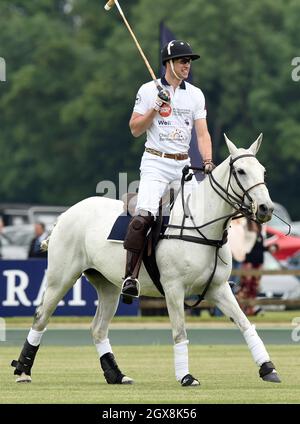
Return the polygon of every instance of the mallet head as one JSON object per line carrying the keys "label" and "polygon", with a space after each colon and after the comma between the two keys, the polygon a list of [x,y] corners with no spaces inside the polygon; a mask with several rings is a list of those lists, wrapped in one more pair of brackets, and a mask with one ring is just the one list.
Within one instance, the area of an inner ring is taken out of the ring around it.
{"label": "mallet head", "polygon": [[115,2],[114,0],[109,0],[104,7],[106,11],[107,10],[108,11],[114,6]]}

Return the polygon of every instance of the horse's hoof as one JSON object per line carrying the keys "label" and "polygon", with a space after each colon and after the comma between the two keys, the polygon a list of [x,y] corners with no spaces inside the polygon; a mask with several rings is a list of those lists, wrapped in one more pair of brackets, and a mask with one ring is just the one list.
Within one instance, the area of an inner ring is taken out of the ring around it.
{"label": "horse's hoof", "polygon": [[200,384],[201,383],[190,374],[187,374],[187,375],[183,377],[181,381],[181,385],[182,387],[193,386],[199,386]]}
{"label": "horse's hoof", "polygon": [[30,376],[25,374],[24,371],[16,380],[17,383],[31,383],[32,380]]}
{"label": "horse's hoof", "polygon": [[122,379],[121,384],[133,384],[134,382],[134,380],[127,376],[124,376]]}
{"label": "horse's hoof", "polygon": [[277,370],[273,370],[272,372],[268,374],[261,378],[264,380],[264,381],[276,383],[281,383],[281,381],[276,371]]}
{"label": "horse's hoof", "polygon": [[274,364],[270,361],[268,361],[261,365],[259,372],[260,377],[265,381],[277,383],[280,383],[281,381],[276,371]]}

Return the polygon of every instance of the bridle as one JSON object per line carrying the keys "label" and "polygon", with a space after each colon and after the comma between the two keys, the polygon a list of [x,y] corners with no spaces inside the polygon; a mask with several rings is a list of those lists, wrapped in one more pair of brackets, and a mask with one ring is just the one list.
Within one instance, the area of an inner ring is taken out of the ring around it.
{"label": "bridle", "polygon": [[[260,185],[265,185],[264,181],[259,182],[248,188],[244,187],[239,179],[236,171],[233,166],[236,161],[245,157],[256,157],[252,154],[243,154],[231,159],[229,163],[230,169],[228,180],[225,188],[217,181],[213,175],[213,171],[208,174],[210,184],[214,191],[223,199],[234,208],[234,212],[224,216],[215,219],[199,226],[196,225],[194,218],[189,207],[190,194],[185,201],[184,190],[185,182],[191,180],[194,174],[188,172],[191,170],[195,172],[203,172],[204,168],[185,166],[182,171],[181,186],[181,196],[183,211],[183,217],[181,225],[169,224],[165,227],[180,230],[179,235],[171,234],[166,234],[161,237],[165,239],[177,239],[190,242],[212,246],[216,248],[215,253],[215,258],[213,270],[209,278],[201,295],[198,295],[198,300],[194,305],[190,306],[185,304],[185,308],[192,308],[196,306],[203,300],[208,289],[213,279],[216,270],[219,250],[227,241],[228,232],[227,225],[230,219],[236,219],[242,216],[252,220],[256,221],[255,215],[256,207],[255,203],[250,194],[252,189]],[[220,240],[209,239],[202,233],[201,229],[224,219],[223,228],[223,234]],[[242,195],[238,194],[234,189],[232,185],[232,177],[234,177],[238,187],[242,190]],[[187,235],[183,234],[184,230],[196,230],[199,235],[195,236]],[[189,218],[192,222],[193,226],[186,226],[185,221]],[[249,200],[249,206],[245,202],[245,198]]]}
{"label": "bridle", "polygon": [[[234,158],[231,157],[229,162],[230,170],[227,184],[225,189],[216,181],[214,177],[212,171],[209,175],[209,178],[211,186],[217,194],[221,197],[228,203],[236,210],[244,216],[253,220],[255,220],[255,215],[256,207],[255,203],[249,193],[252,189],[260,185],[265,185],[264,181],[255,184],[249,188],[245,189],[238,177],[237,173],[233,166],[234,163],[238,160],[245,157],[251,157],[255,158],[255,155],[251,154],[244,154],[238,156]],[[238,186],[242,192],[242,196],[237,193],[234,189],[231,181],[233,176]],[[245,197],[249,200],[249,206],[245,202]],[[232,195],[229,191],[230,188],[233,194]],[[224,198],[223,194],[226,196]]]}
{"label": "bridle", "polygon": [[[265,185],[264,181],[255,184],[249,188],[245,189],[238,177],[233,165],[238,160],[245,157],[256,157],[252,154],[244,154],[236,157],[234,159],[230,158],[230,170],[228,180],[225,188],[217,181],[213,175],[213,171],[208,174],[210,184],[213,189],[222,199],[233,207],[235,211],[227,215],[215,219],[199,226],[196,225],[194,218],[190,210],[189,205],[190,195],[185,201],[184,190],[185,182],[192,180],[193,174],[188,171],[203,172],[205,168],[200,168],[188,166],[188,165],[183,168],[181,182],[181,198],[183,210],[183,219],[181,225],[168,224],[166,227],[180,230],[180,235],[166,235],[162,238],[177,238],[188,241],[204,244],[212,245],[216,247],[220,247],[227,242],[227,223],[231,217],[237,219],[238,217],[244,216],[252,220],[255,220],[255,203],[249,193],[253,188],[261,185]],[[211,240],[206,238],[199,229],[201,229],[225,218],[225,221],[223,227],[223,236],[221,240]],[[184,237],[183,230],[188,230],[195,229],[199,233],[201,237],[185,236]],[[231,181],[233,175],[238,185],[241,189],[242,195],[239,194],[233,189]],[[185,222],[187,218],[191,219],[193,226],[186,226]],[[249,201],[249,206],[245,202],[245,196]],[[233,195],[229,189],[234,193]]]}

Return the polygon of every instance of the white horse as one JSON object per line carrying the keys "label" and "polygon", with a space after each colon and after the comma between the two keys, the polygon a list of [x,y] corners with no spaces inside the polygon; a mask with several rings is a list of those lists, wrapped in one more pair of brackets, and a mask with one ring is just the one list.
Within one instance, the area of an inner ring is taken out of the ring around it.
{"label": "white horse", "polygon": [[[175,376],[182,386],[196,386],[201,383],[189,373],[188,358],[188,340],[185,326],[184,297],[205,292],[205,299],[213,303],[236,324],[242,333],[254,359],[259,368],[259,375],[264,381],[281,382],[262,341],[256,331],[240,308],[228,283],[232,265],[231,252],[223,237],[224,230],[228,229],[232,217],[240,210],[245,214],[255,216],[260,223],[268,221],[272,217],[273,205],[264,182],[265,169],[255,157],[262,139],[262,133],[248,150],[237,147],[225,136],[230,156],[222,163],[191,192],[185,204],[188,211],[184,224],[186,228],[182,233],[188,238],[215,240],[223,240],[224,246],[205,245],[177,239],[183,220],[182,198],[178,194],[170,219],[172,226],[167,229],[168,239],[160,240],[156,250],[157,261],[173,333]],[[133,380],[121,372],[116,363],[108,337],[109,325],[117,309],[125,266],[125,251],[121,243],[108,242],[107,238],[116,219],[123,211],[123,205],[121,201],[100,197],[91,197],[76,204],[61,215],[50,237],[48,245],[48,258],[47,285],[41,305],[37,308],[32,326],[18,360],[12,362],[18,382],[31,382],[31,368],[43,334],[49,319],[60,301],[80,276],[84,273],[95,288],[98,294],[99,302],[92,324],[92,334],[105,378],[109,384],[131,384]],[[143,266],[140,274],[141,296],[161,296]],[[199,238],[199,231],[203,234]]]}

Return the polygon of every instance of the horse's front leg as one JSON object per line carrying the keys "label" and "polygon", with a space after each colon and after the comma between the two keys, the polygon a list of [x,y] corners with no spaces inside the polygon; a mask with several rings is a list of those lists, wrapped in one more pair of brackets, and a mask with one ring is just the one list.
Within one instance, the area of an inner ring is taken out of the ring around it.
{"label": "horse's front leg", "polygon": [[178,282],[167,289],[165,289],[165,294],[168,311],[171,324],[174,343],[174,362],[176,379],[180,382],[182,386],[197,386],[200,384],[198,380],[193,377],[189,372],[188,355],[188,342],[185,325],[184,304],[184,290],[180,288],[180,283]]}
{"label": "horse's front leg", "polygon": [[260,367],[259,372],[259,376],[265,381],[280,383],[281,382],[274,365],[271,361],[263,342],[256,332],[255,326],[251,324],[244,313],[241,309],[227,281],[226,283],[216,286],[211,287],[207,294],[206,299],[213,302],[224,314],[233,320],[242,333],[254,360],[256,364]]}

